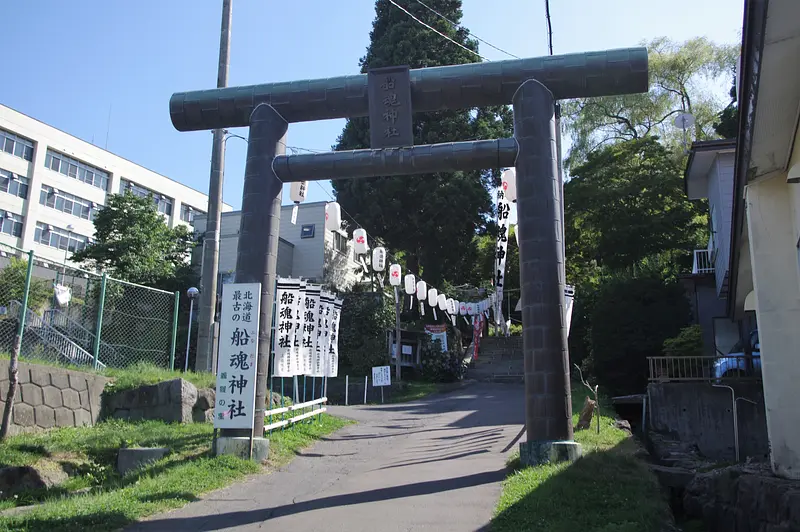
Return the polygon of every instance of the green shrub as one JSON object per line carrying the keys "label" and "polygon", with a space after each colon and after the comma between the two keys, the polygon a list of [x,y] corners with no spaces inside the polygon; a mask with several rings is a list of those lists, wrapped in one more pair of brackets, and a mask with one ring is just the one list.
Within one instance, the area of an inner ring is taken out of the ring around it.
{"label": "green shrub", "polygon": [[677,356],[702,356],[703,352],[702,333],[699,325],[692,325],[682,329],[677,336],[665,340],[663,344],[663,352],[664,356],[676,357]]}
{"label": "green shrub", "polygon": [[462,379],[466,371],[463,353],[456,341],[449,342],[448,351],[443,351],[441,341],[437,339],[432,341],[427,335],[422,341],[420,354],[421,358],[422,374],[425,378],[434,382],[454,382]]}

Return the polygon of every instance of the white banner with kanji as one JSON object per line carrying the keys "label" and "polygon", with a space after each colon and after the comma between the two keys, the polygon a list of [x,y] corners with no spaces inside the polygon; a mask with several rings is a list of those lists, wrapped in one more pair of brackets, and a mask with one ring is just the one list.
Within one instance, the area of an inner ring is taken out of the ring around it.
{"label": "white banner with kanji", "polygon": [[308,284],[306,288],[303,309],[304,314],[303,321],[303,333],[301,349],[301,356],[304,360],[304,364],[307,369],[305,374],[311,376],[315,376],[314,371],[315,366],[318,314],[318,309],[320,302],[321,286]]}
{"label": "white banner with kanji", "polygon": [[327,324],[328,346],[326,372],[326,377],[338,377],[339,358],[338,345],[338,335],[341,312],[343,304],[343,299],[335,298],[330,308],[331,308],[330,319]]}
{"label": "white banner with kanji", "polygon": [[500,187],[497,191],[497,212],[498,234],[495,249],[495,275],[494,280],[496,297],[494,310],[495,320],[498,325],[503,324],[502,308],[503,294],[503,290],[505,282],[505,271],[508,239],[510,204],[505,196],[504,190]]}
{"label": "white banner with kanji", "polygon": [[296,357],[293,356],[294,347],[294,338],[296,323],[296,317],[299,311],[299,295],[300,281],[279,278],[276,284],[275,303],[275,332],[273,344],[273,375],[277,377],[290,377],[298,374],[299,368]]}
{"label": "white banner with kanji", "polygon": [[255,389],[260,308],[261,283],[248,283],[246,284],[224,284],[222,290],[220,332],[218,351],[218,370],[215,396],[214,427],[226,429],[253,429],[255,406]]}

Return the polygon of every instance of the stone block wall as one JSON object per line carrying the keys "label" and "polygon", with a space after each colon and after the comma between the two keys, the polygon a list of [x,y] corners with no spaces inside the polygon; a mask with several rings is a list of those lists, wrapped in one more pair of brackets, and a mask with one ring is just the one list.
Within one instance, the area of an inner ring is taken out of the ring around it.
{"label": "stone block wall", "polygon": [[[19,381],[10,431],[12,434],[30,430],[77,426],[92,425],[100,419],[102,391],[109,379],[96,375],[54,367],[30,364],[19,362]],[[8,369],[10,362],[6,360],[0,360],[0,409],[4,408],[9,385]]]}
{"label": "stone block wall", "polygon": [[187,423],[195,421],[213,421],[214,390],[199,390],[191,383],[180,378],[155,384],[118,392],[105,393],[103,407],[103,416],[133,421],[145,419]]}

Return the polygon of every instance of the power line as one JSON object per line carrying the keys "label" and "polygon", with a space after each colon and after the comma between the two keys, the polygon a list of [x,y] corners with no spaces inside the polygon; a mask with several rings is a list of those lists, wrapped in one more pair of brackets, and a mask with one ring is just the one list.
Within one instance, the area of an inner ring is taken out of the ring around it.
{"label": "power line", "polygon": [[517,59],[520,59],[520,57],[494,45],[487,41],[479,37],[473,33],[466,27],[449,19],[420,0],[415,0],[421,5],[436,15],[449,23],[453,26],[462,29],[467,32],[470,36],[492,48],[505,54]]}
{"label": "power line", "polygon": [[488,60],[473,50],[454,40],[443,33],[424,22],[415,16],[406,9],[398,4],[393,0],[388,0],[390,3],[407,14],[407,15],[420,24],[433,31],[439,35],[452,43],[469,52],[473,54],[479,58],[483,61],[488,61]]}
{"label": "power line", "polygon": [[552,27],[551,21],[549,0],[545,0],[545,10],[546,18],[548,33],[548,43],[549,55],[553,55]]}

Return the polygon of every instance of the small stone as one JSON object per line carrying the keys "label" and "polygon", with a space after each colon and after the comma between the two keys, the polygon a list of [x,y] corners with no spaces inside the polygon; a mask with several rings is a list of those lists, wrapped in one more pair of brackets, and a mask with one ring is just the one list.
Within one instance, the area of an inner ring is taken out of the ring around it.
{"label": "small stone", "polygon": [[171,451],[167,448],[124,448],[119,450],[117,462],[117,469],[120,474],[124,475],[129,472],[143,467],[149,464],[159,460],[166,456]]}
{"label": "small stone", "polygon": [[621,430],[631,433],[632,431],[630,425],[630,423],[626,420],[616,420],[614,423],[614,427]]}

